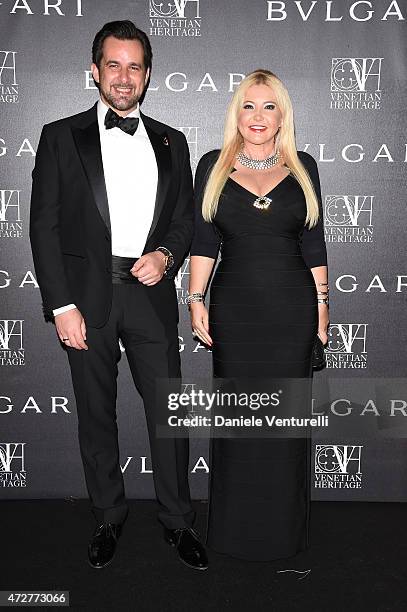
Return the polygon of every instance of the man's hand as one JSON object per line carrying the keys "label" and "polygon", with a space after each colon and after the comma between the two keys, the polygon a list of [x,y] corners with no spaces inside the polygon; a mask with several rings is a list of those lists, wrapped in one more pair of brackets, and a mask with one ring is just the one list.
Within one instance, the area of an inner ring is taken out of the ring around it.
{"label": "man's hand", "polygon": [[88,347],[85,341],[86,339],[86,329],[85,322],[79,310],[76,308],[55,316],[55,324],[58,335],[62,343],[69,347],[72,347],[79,350],[88,350]]}
{"label": "man's hand", "polygon": [[148,286],[154,285],[160,281],[164,274],[166,257],[161,251],[154,251],[141,256],[134,264],[130,271],[132,275],[136,277],[139,281]]}

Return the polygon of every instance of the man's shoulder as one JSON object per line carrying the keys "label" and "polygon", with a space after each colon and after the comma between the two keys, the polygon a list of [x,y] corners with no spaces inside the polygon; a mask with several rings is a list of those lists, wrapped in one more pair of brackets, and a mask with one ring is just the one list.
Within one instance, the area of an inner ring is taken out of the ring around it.
{"label": "man's shoulder", "polygon": [[171,138],[179,142],[185,141],[185,137],[184,133],[180,130],[173,127],[157,120],[148,115],[142,114],[142,119],[145,125],[149,128],[158,133],[165,134]]}
{"label": "man's shoulder", "polygon": [[160,121],[142,113],[141,116],[144,126],[152,130],[158,134],[162,134],[168,138],[172,147],[177,151],[188,150],[188,145],[187,140],[184,133],[180,130]]}
{"label": "man's shoulder", "polygon": [[76,114],[61,118],[57,120],[48,123],[43,126],[45,130],[50,133],[56,133],[64,130],[73,126],[78,126],[85,125],[92,120],[96,120],[97,116],[96,109],[96,105],[93,105],[92,107],[86,110]]}

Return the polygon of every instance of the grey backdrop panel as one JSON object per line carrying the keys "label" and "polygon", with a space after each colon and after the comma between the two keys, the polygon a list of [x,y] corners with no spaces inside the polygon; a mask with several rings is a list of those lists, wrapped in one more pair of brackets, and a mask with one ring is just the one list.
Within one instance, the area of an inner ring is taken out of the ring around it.
{"label": "grey backdrop panel", "polygon": [[[175,2],[87,0],[4,0],[0,4],[0,239],[1,243],[0,280],[1,291],[0,488],[3,498],[82,496],[86,495],[77,441],[75,406],[66,357],[56,340],[54,327],[42,321],[40,296],[35,280],[28,238],[28,224],[31,171],[42,124],[88,109],[98,97],[89,75],[91,41],[105,21],[129,18],[150,34],[154,52],[152,81],[143,106],[144,112],[183,130],[188,137],[194,169],[201,155],[221,144],[224,114],[234,86],[244,74],[258,67],[270,68],[286,83],[294,104],[298,150],[306,149],[318,160],[324,201],[331,290],[329,368],[318,375],[319,384],[329,377],[405,377],[406,280],[405,259],[406,192],[405,165],[407,159],[405,102],[406,86],[406,1],[269,2],[260,0],[226,2],[183,0]],[[314,499],[407,500],[405,440],[376,440],[359,436],[357,440],[314,439],[315,462],[311,467]],[[154,496],[144,414],[123,357],[120,366],[118,406],[121,458],[129,497],[149,498]],[[180,347],[185,379],[211,375],[211,355],[192,339],[185,304],[189,269],[186,261],[177,280],[180,306]],[[208,446],[202,441],[191,442],[191,487],[195,498],[206,498]]]}

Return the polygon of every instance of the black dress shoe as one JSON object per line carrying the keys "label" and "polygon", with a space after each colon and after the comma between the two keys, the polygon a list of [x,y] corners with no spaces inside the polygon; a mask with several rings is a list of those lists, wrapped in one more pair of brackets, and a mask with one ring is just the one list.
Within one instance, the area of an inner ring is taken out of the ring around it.
{"label": "black dress shoe", "polygon": [[88,547],[88,559],[91,566],[98,569],[105,567],[112,561],[115,551],[118,539],[121,533],[121,525],[112,523],[106,523],[98,526],[93,535]]}
{"label": "black dress shoe", "polygon": [[199,570],[206,570],[208,567],[208,561],[205,549],[199,540],[199,534],[191,528],[186,528],[172,529],[164,528],[164,538],[170,545],[176,547],[177,549],[180,560],[189,567]]}

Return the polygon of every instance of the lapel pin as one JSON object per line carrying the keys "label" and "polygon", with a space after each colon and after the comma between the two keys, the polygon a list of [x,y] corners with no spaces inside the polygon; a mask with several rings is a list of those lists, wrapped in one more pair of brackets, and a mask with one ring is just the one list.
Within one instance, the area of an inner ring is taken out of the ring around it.
{"label": "lapel pin", "polygon": [[167,136],[164,136],[163,141],[164,145],[168,146],[169,144]]}

